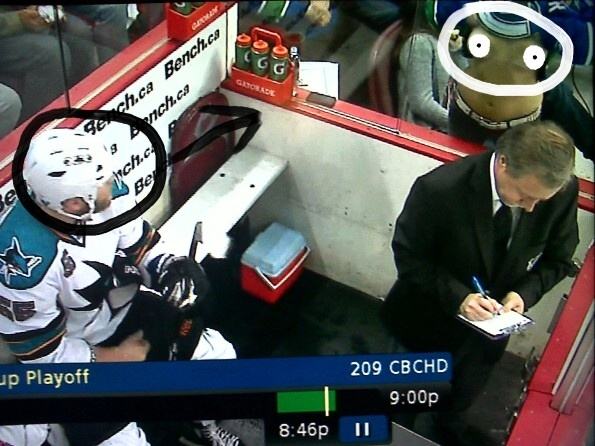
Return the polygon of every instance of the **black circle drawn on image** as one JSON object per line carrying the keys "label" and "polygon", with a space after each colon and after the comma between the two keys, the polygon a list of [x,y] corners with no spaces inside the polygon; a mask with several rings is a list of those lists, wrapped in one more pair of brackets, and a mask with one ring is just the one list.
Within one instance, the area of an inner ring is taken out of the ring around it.
{"label": "black circle drawn on image", "polygon": [[[71,108],[60,108],[43,112],[34,117],[23,131],[12,163],[12,176],[16,194],[25,209],[39,221],[48,227],[63,233],[75,235],[98,235],[108,232],[129,222],[139,217],[155,203],[164,189],[166,180],[167,158],[165,147],[158,133],[152,126],[142,119],[128,113],[119,112],[112,110],[87,110]],[[148,195],[135,206],[122,214],[101,223],[92,225],[68,223],[51,216],[40,208],[29,195],[23,176],[24,163],[32,138],[42,125],[50,121],[64,118],[73,118],[103,120],[109,122],[114,121],[129,125],[136,128],[147,136],[153,147],[156,159],[155,163],[154,184]]]}

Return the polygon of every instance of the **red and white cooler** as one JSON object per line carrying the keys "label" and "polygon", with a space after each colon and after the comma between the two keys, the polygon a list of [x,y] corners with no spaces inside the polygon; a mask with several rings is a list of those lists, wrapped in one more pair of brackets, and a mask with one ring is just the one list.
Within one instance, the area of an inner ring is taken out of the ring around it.
{"label": "red and white cooler", "polygon": [[259,234],[242,256],[241,261],[241,285],[244,291],[269,303],[274,303],[296,282],[303,270],[303,265],[310,251],[302,234],[275,222],[270,225],[267,229]]}

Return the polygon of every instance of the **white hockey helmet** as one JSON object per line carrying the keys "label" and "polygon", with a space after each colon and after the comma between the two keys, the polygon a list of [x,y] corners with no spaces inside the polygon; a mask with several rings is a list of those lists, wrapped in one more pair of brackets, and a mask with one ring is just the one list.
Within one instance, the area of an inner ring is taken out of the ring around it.
{"label": "white hockey helmet", "polygon": [[[23,175],[33,199],[39,204],[47,207],[63,215],[79,220],[89,220],[94,211],[98,190],[113,174],[111,154],[107,150],[100,138],[77,130],[64,128],[46,130],[39,133],[32,139],[24,164]],[[82,216],[68,213],[63,208],[62,203],[69,198],[81,198],[89,207],[89,212]]]}

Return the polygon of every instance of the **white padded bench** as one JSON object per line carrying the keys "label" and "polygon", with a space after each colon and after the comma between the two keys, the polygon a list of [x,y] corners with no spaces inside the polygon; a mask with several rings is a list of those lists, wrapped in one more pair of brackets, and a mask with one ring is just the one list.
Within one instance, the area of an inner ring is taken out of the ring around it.
{"label": "white padded bench", "polygon": [[202,243],[198,244],[195,257],[196,262],[202,261],[206,255],[226,238],[226,234],[247,212],[256,201],[281,174],[289,163],[285,160],[249,145],[241,151],[230,158],[183,204],[161,227],[159,231],[170,252],[180,255],[188,255],[193,238],[196,222],[202,222]]}

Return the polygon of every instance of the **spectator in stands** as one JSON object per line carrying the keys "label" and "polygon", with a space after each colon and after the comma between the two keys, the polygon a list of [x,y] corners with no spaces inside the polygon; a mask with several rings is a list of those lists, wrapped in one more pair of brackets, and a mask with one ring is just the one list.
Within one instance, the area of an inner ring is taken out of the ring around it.
{"label": "spectator in stands", "polygon": [[338,43],[343,41],[353,31],[337,25],[340,20],[337,8],[328,0],[291,0],[284,7],[283,2],[272,2],[252,1],[240,2],[240,29],[245,32],[253,26],[261,26],[279,33],[284,37],[284,41],[296,46],[300,49],[300,54],[303,60],[323,60],[335,51]]}
{"label": "spectator in stands", "polygon": [[379,34],[380,34],[389,26],[401,17],[401,10],[404,2],[400,0],[360,0],[356,1],[345,1],[337,3],[337,7],[364,24]]}
{"label": "spectator in stands", "polygon": [[[446,97],[449,75],[440,62],[437,52],[437,32],[432,29],[425,19],[423,5],[416,0],[409,0],[401,4],[401,15],[403,23],[402,41],[397,43],[398,67],[398,115],[403,119],[421,125],[446,132],[448,131],[448,113]],[[467,60],[459,52],[461,37],[452,41],[451,54],[457,65],[464,68]]]}
{"label": "spectator in stands", "polygon": [[[593,120],[586,109],[577,101],[568,85],[561,83],[543,94],[532,96],[495,96],[479,92],[452,81],[449,97],[449,133],[480,143],[493,143],[507,128],[539,119],[554,121],[567,131],[573,138],[578,149],[589,159],[593,159]],[[523,84],[534,84],[544,79],[548,59],[558,48],[556,37],[536,26],[524,17],[497,11],[479,13],[462,22],[461,27],[468,41],[482,35],[488,39],[488,53],[480,56],[472,53],[472,46],[468,46],[469,65],[465,72],[478,80],[500,85]],[[574,44],[573,64],[592,64],[593,36],[589,21],[590,16],[562,2],[557,2],[558,7],[539,11],[571,36]],[[441,0],[429,0],[425,11],[430,22],[440,27],[452,13],[463,6],[468,0],[445,1]],[[545,56],[541,67],[528,67],[524,61],[524,52],[532,44],[542,49]],[[535,2],[524,2],[530,7]]]}
{"label": "spectator in stands", "polygon": [[0,83],[0,138],[3,137],[13,129],[19,118],[22,105],[19,95],[11,88],[5,85]]}
{"label": "spectator in stands", "polygon": [[128,34],[131,42],[132,42],[139,38],[162,21],[165,15],[163,4],[159,3],[139,3],[133,6],[136,6],[136,11],[131,13],[129,4],[129,16],[132,21],[128,27]]}
{"label": "spectator in stands", "polygon": [[242,2],[241,9],[241,15],[245,15],[251,12],[255,12],[264,23],[278,23],[285,28],[289,28],[302,18],[306,17],[312,25],[319,26],[325,26],[331,21],[330,0],[313,0],[309,1],[299,0],[293,0],[284,4],[281,2],[272,2],[252,1]]}
{"label": "spectator in stands", "polygon": [[69,73],[71,65],[71,58],[69,48],[64,44],[64,60],[62,60],[58,39],[50,33],[51,25],[42,18],[35,6],[15,10],[5,6],[0,6],[0,77],[4,83],[8,83],[19,93],[22,103],[21,119],[24,120],[45,106],[64,91],[63,67]]}
{"label": "spectator in stands", "polygon": [[66,16],[64,23],[65,39],[70,47],[75,64],[73,66],[71,84],[75,84],[95,69],[126,47],[129,43],[127,24],[128,17],[126,4],[103,4],[99,5],[81,4],[64,5]]}

